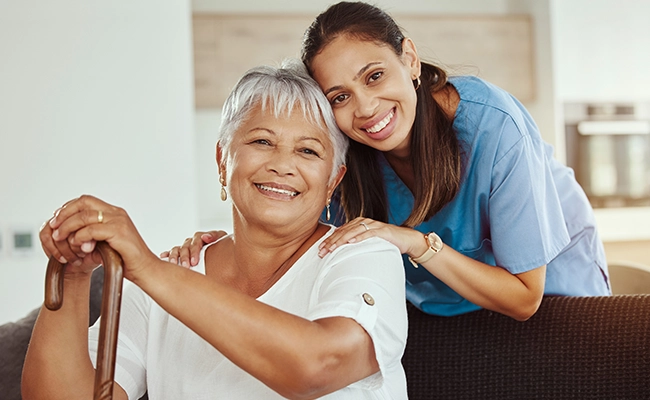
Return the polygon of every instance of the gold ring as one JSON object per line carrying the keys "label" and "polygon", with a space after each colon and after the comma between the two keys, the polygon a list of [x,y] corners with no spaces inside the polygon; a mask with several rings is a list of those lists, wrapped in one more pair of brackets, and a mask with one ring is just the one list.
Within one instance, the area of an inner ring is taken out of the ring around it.
{"label": "gold ring", "polygon": [[367,232],[369,229],[367,225],[363,222],[361,222],[360,225],[364,227]]}
{"label": "gold ring", "polygon": [[103,213],[100,209],[100,211],[98,211],[98,214],[97,219],[98,223],[103,223],[104,217],[103,218]]}

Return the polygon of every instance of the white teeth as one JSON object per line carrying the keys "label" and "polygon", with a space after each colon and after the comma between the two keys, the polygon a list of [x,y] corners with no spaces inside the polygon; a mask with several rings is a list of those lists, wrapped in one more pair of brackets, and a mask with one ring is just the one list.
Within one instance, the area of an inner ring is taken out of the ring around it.
{"label": "white teeth", "polygon": [[300,192],[295,192],[283,189],[275,188],[259,184],[256,184],[257,187],[263,190],[269,191],[281,194],[288,195],[293,197],[298,195],[299,193]]}
{"label": "white teeth", "polygon": [[391,120],[395,112],[391,111],[385,118],[372,127],[366,130],[370,133],[375,133],[380,131],[388,125],[388,124]]}

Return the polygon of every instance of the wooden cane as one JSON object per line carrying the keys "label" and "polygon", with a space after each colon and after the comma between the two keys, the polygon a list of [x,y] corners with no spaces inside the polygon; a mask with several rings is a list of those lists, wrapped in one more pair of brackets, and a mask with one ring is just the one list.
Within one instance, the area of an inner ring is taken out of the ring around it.
{"label": "wooden cane", "polygon": [[[104,270],[104,277],[98,351],[94,387],[94,400],[111,400],[113,396],[113,386],[119,322],[123,277],[122,259],[119,254],[105,242],[97,242],[96,247],[100,253]],[[63,282],[65,265],[52,257],[48,263],[46,274],[45,291],[45,306],[50,310],[54,311],[59,309],[63,302]]]}

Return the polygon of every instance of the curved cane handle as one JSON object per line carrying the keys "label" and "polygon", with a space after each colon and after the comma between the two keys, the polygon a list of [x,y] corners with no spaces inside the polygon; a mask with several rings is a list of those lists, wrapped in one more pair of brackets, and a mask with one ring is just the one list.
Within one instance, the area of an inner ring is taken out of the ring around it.
{"label": "curved cane handle", "polygon": [[58,260],[51,256],[47,266],[45,282],[45,297],[44,304],[49,310],[54,311],[58,310],[62,306],[63,298],[63,284],[65,264],[61,264]]}
{"label": "curved cane handle", "polygon": [[[96,247],[100,253],[104,270],[104,277],[99,338],[99,344],[94,385],[94,400],[112,400],[116,353],[123,278],[122,260],[119,254],[105,242],[97,242]],[[57,259],[49,258],[46,274],[45,297],[45,306],[49,309],[54,311],[60,308],[63,301],[63,282],[65,265],[61,264]]]}

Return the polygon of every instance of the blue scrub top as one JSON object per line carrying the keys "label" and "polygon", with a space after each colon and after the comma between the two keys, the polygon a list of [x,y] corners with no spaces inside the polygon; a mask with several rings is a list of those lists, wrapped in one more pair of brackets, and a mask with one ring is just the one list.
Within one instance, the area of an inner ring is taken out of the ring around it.
{"label": "blue scrub top", "polygon": [[[461,144],[464,164],[463,179],[457,196],[432,218],[415,227],[420,232],[436,232],[446,245],[467,256],[487,264],[500,266],[517,275],[547,264],[545,295],[611,295],[603,245],[597,232],[592,209],[584,192],[575,179],[572,170],[553,159],[553,148],[543,141],[535,123],[523,106],[509,93],[476,77],[464,76],[448,79],[459,93],[460,101],[454,120],[454,126]],[[415,269],[404,255],[406,275],[406,296],[411,303],[429,314],[449,316],[476,310],[480,307],[466,300],[422,267]],[[413,195],[381,155],[380,162],[389,204],[389,223],[402,225],[413,208]]]}

